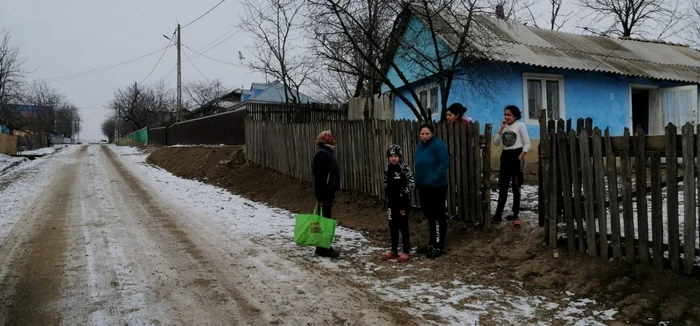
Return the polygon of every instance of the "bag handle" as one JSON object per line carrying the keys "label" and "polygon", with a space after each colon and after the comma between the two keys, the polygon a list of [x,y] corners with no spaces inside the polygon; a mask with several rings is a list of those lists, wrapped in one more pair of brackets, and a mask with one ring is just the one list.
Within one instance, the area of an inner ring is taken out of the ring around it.
{"label": "bag handle", "polygon": [[[322,213],[322,207],[318,205],[315,205],[315,207],[313,211],[313,215],[319,216],[323,216]],[[317,210],[320,211],[320,215],[317,215]]]}

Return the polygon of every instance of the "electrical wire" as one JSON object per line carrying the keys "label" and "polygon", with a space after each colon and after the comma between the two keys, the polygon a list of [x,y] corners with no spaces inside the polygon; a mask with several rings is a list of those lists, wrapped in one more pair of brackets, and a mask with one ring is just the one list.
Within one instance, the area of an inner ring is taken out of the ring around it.
{"label": "electrical wire", "polygon": [[201,48],[204,49],[205,49],[211,45],[218,41],[222,38],[227,36],[229,33],[234,32],[234,35],[241,31],[239,30],[237,26],[233,26],[232,28],[209,43],[203,47]]}
{"label": "electrical wire", "polygon": [[203,53],[204,53],[208,52],[213,49],[217,47],[221,44],[237,34],[237,33],[241,31],[239,30],[241,29],[237,30],[232,34],[227,37],[215,45],[211,47],[210,47],[205,50],[199,51]]}
{"label": "electrical wire", "polygon": [[167,49],[169,47],[165,47],[150,53],[129,59],[125,61],[85,71],[61,76],[42,79],[40,80],[47,82],[55,82],[69,80],[90,75],[110,70],[139,60],[156,54]]}
{"label": "electrical wire", "polygon": [[183,50],[183,52],[188,59],[190,64],[208,81],[212,81],[207,76],[203,74],[189,57],[189,56],[186,51]]}
{"label": "electrical wire", "polygon": [[183,29],[192,24],[196,22],[200,19],[202,18],[215,9],[222,4],[226,0],[223,0],[220,2],[212,8],[194,20],[187,24],[181,27],[181,29]]}
{"label": "electrical wire", "polygon": [[155,70],[161,61],[170,45],[172,43],[172,39],[177,32],[177,30],[175,30],[170,38],[167,39],[169,40],[168,44],[161,55],[159,59],[146,77],[140,82],[137,84],[141,84],[147,80]]}
{"label": "electrical wire", "polygon": [[[199,55],[214,61],[225,64],[237,67],[245,67],[245,66],[238,64],[228,62],[224,61],[214,58],[211,57],[199,52],[192,49],[183,43],[182,46]],[[188,61],[190,61],[199,56],[194,56],[191,58],[188,57]]]}

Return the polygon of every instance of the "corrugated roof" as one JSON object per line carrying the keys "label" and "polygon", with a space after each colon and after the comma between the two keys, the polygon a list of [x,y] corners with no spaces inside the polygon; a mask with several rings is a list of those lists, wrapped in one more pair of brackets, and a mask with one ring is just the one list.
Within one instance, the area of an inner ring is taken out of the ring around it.
{"label": "corrugated roof", "polygon": [[[544,67],[606,72],[623,75],[685,82],[700,83],[700,52],[685,46],[627,39],[616,39],[598,36],[576,34],[547,30],[531,26],[510,23],[490,17],[481,16],[477,18],[480,25],[496,39],[490,46],[497,49],[489,49],[488,53],[498,53],[494,59],[500,61]],[[445,40],[450,40],[449,35]]]}

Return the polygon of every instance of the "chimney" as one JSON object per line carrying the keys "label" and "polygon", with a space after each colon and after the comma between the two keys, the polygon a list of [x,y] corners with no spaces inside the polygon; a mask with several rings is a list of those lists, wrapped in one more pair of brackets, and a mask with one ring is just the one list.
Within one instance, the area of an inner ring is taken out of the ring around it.
{"label": "chimney", "polygon": [[505,20],[504,7],[502,4],[498,4],[496,7],[496,16],[498,19]]}

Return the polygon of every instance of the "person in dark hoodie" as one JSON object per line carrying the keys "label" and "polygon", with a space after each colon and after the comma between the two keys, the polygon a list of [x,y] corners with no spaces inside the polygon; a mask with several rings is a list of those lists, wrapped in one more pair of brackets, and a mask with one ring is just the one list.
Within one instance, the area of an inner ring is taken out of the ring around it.
{"label": "person in dark hoodie", "polygon": [[[317,201],[317,205],[321,210],[322,216],[328,218],[332,218],[332,208],[335,197],[335,193],[340,189],[340,181],[338,164],[334,154],[336,143],[331,131],[327,130],[320,133],[316,139],[318,148],[315,153],[312,163],[312,173],[314,194]],[[332,248],[325,248],[317,247],[315,252],[317,256],[336,258],[339,256],[339,252]]]}
{"label": "person in dark hoodie", "polygon": [[[391,251],[386,253],[385,260],[395,259],[399,262],[407,262],[410,258],[409,254],[410,250],[409,218],[410,200],[410,194],[414,187],[414,182],[413,175],[408,165],[402,161],[402,148],[398,145],[391,145],[387,150],[388,163],[384,175],[385,194],[388,200],[389,212],[389,222],[391,238]],[[399,256],[398,249],[399,232],[403,241],[403,252]]]}
{"label": "person in dark hoodie", "polygon": [[427,247],[419,250],[418,253],[426,253],[427,258],[439,258],[444,253],[445,241],[447,230],[446,212],[447,178],[447,173],[449,165],[449,153],[446,144],[441,140],[434,136],[435,130],[433,124],[423,124],[420,130],[420,136],[421,142],[416,146],[415,165],[415,181],[422,209],[429,222],[430,239]]}

